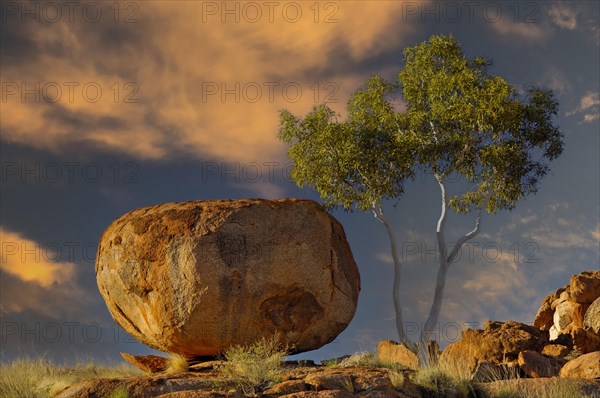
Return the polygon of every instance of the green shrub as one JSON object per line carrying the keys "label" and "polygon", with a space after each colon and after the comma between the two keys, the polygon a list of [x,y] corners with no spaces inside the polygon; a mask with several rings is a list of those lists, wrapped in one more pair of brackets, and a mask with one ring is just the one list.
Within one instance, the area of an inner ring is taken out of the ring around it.
{"label": "green shrub", "polygon": [[338,365],[338,367],[344,367],[342,368],[353,367],[361,367],[366,368],[379,367],[380,365],[376,355],[370,352],[361,352],[353,354],[349,357],[342,360]]}
{"label": "green shrub", "polygon": [[130,398],[129,392],[128,392],[127,388],[123,387],[119,387],[114,390],[113,390],[109,396],[109,398]]}
{"label": "green shrub", "polygon": [[287,355],[287,349],[283,349],[274,339],[262,339],[247,347],[236,346],[228,350],[225,354],[226,361],[220,368],[221,374],[235,382],[245,395],[255,395],[259,392],[271,386],[276,382],[280,380],[281,374],[281,366],[284,359]]}

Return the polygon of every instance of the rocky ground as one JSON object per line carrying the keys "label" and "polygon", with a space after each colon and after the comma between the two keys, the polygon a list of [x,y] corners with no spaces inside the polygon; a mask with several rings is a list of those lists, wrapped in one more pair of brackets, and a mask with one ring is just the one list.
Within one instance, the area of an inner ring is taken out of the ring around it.
{"label": "rocky ground", "polygon": [[382,367],[343,367],[321,366],[310,363],[284,363],[279,381],[270,385],[257,386],[245,385],[224,378],[219,369],[223,362],[213,361],[193,366],[188,372],[177,374],[158,373],[146,376],[117,379],[107,379],[86,381],[71,387],[59,394],[56,398],[109,397],[121,388],[129,394],[124,396],[145,398],[156,397],[169,398],[258,396],[296,398],[311,397],[323,397],[340,398],[356,396],[361,397],[385,398],[464,397],[495,397],[509,385],[522,391],[548,391],[541,396],[552,397],[552,391],[559,391],[553,385],[559,383],[569,383],[576,386],[574,398],[579,396],[600,397],[600,379],[566,379],[548,378],[504,380],[466,385],[462,391],[454,387],[445,388],[442,384],[436,392],[414,381],[416,372],[408,369],[394,370]]}

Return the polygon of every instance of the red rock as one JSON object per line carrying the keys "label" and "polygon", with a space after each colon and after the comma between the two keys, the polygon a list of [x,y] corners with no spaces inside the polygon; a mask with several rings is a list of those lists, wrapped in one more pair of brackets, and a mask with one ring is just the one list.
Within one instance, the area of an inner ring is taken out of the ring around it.
{"label": "red rock", "polygon": [[570,282],[570,292],[571,300],[581,304],[590,304],[600,296],[600,271],[586,271],[572,276]]}
{"label": "red rock", "polygon": [[309,389],[309,385],[302,380],[288,380],[276,384],[271,388],[264,391],[264,394],[269,395],[283,395],[306,391]]}
{"label": "red rock", "polygon": [[158,373],[163,371],[167,369],[169,365],[169,359],[159,356],[152,355],[142,356],[135,356],[127,353],[121,352],[121,356],[128,362],[132,364],[145,372],[150,373]]}
{"label": "red rock", "polygon": [[504,362],[517,360],[518,354],[523,351],[529,350],[539,352],[547,342],[546,334],[536,327],[512,321],[505,322],[487,321],[483,330],[468,329],[462,332],[460,340],[448,346],[441,354],[440,363],[445,363],[451,366],[467,366],[474,372],[478,363],[482,361],[489,361],[499,364]]}
{"label": "red rock", "polygon": [[600,298],[597,298],[588,308],[584,316],[584,328],[589,331],[599,336],[600,336]]}
{"label": "red rock", "polygon": [[560,377],[567,378],[580,378],[591,379],[600,378],[600,351],[597,351],[582,355],[566,363],[561,370]]}
{"label": "red rock", "polygon": [[218,355],[234,345],[245,345],[276,334],[279,343],[296,353],[316,349],[330,342],[345,329],[354,316],[360,288],[360,275],[341,224],[317,203],[309,200],[285,199],[277,200],[246,199],[242,200],[196,201],[163,204],[134,210],[114,221],[102,235],[96,260],[96,270],[98,287],[114,319],[132,336],[146,345],[165,352],[176,352],[189,357]]}
{"label": "red rock", "polygon": [[537,313],[534,320],[534,326],[535,326],[543,330],[548,330],[552,327],[553,323],[553,314],[554,312],[551,306],[553,295],[549,295],[542,302],[540,308]]}
{"label": "red rock", "polygon": [[570,349],[568,347],[561,344],[549,344],[545,346],[544,347],[541,353],[546,356],[551,357],[557,358],[561,358],[565,356],[569,353]]}
{"label": "red rock", "polygon": [[400,344],[389,340],[384,340],[379,343],[377,353],[378,351],[378,359],[381,363],[388,364],[397,364],[409,367],[414,369],[418,369],[418,358],[416,354],[409,349],[404,344]]}
{"label": "red rock", "polygon": [[600,337],[596,335],[581,328],[574,328],[576,329],[567,328],[566,331],[568,333],[572,336],[573,344],[574,349],[576,349],[585,354],[591,352],[600,350]]}
{"label": "red rock", "polygon": [[518,362],[520,368],[527,376],[535,378],[546,377],[553,377],[558,376],[561,368],[567,361],[564,360],[546,357],[534,351],[524,351],[519,353]]}

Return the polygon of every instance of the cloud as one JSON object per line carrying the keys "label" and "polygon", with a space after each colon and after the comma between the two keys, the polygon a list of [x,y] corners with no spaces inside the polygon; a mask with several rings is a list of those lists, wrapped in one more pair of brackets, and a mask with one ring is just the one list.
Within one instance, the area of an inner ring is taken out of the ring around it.
{"label": "cloud", "polygon": [[390,264],[393,265],[393,259],[391,255],[391,254],[384,252],[380,252],[376,254],[376,258],[382,262],[386,264]]}
{"label": "cloud", "polygon": [[583,122],[592,122],[599,119],[600,118],[600,114],[598,113],[594,113],[596,114],[585,114],[584,117]]}
{"label": "cloud", "polygon": [[[122,9],[119,19],[131,17],[133,23],[114,23],[115,12],[106,5],[100,21],[93,23],[80,18],[71,23],[66,17],[55,23],[19,23],[20,15],[9,16],[2,29],[6,44],[3,48],[3,100],[2,139],[58,152],[66,145],[79,145],[82,150],[88,146],[126,154],[139,159],[158,159],[185,155],[231,161],[277,160],[283,157],[283,147],[276,139],[279,109],[286,108],[298,113],[307,113],[312,106],[327,100],[335,100],[334,107],[341,108],[350,92],[368,76],[353,72],[329,76],[321,74],[336,65],[357,63],[397,47],[413,29],[405,22],[398,34],[403,2],[349,2],[326,3],[283,3],[270,10],[261,3],[234,2],[230,11],[226,2],[136,2],[137,9]],[[35,54],[35,59],[24,57],[23,52]]]}
{"label": "cloud", "polygon": [[600,97],[598,92],[588,92],[581,98],[579,106],[572,110],[566,113],[567,116],[572,116],[579,113],[585,113],[584,118],[582,122],[591,122],[597,120],[600,116]]}
{"label": "cloud", "polygon": [[556,68],[551,66],[544,74],[544,76],[542,79],[541,84],[551,89],[559,95],[571,90],[572,86],[567,77],[563,72]]}
{"label": "cloud", "polygon": [[548,12],[548,14],[552,20],[555,25],[562,29],[573,30],[577,28],[577,14],[575,10],[566,4],[562,3],[562,4],[553,5]]}
{"label": "cloud", "polygon": [[50,246],[45,247],[36,242],[22,237],[16,233],[8,231],[0,227],[1,244],[0,255],[2,259],[0,266],[2,270],[18,278],[24,282],[29,282],[46,288],[56,284],[63,284],[71,282],[75,276],[76,266],[73,262],[56,262],[52,260],[52,256],[56,256],[56,253],[52,253],[54,247]]}
{"label": "cloud", "polygon": [[530,40],[538,40],[547,39],[550,33],[537,24],[532,23],[516,22],[509,18],[504,17],[495,22],[490,24],[495,31],[505,36],[515,36]]}
{"label": "cloud", "polygon": [[15,314],[27,311],[32,311],[49,316],[59,318],[69,315],[83,319],[94,319],[93,312],[89,311],[89,305],[94,304],[97,295],[84,292],[76,277],[77,273],[76,264],[68,261],[54,261],[55,258],[62,257],[64,253],[57,252],[54,244],[43,245],[0,227],[0,238],[1,244],[0,255],[2,259],[0,265],[0,290],[2,298],[0,302],[0,314]]}

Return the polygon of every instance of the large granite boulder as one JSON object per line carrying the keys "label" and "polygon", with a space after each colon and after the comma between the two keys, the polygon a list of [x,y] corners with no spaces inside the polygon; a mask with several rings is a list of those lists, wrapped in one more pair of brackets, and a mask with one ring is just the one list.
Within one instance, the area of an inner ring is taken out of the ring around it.
{"label": "large granite boulder", "polygon": [[461,337],[458,341],[449,345],[441,354],[440,362],[450,365],[459,366],[467,366],[473,373],[479,363],[488,361],[497,364],[514,362],[518,360],[519,353],[526,350],[540,352],[547,342],[547,334],[536,327],[513,321],[502,322],[494,321],[486,321],[483,330],[467,329],[462,332]]}
{"label": "large granite boulder", "polygon": [[318,204],[309,200],[286,199],[276,200],[245,199],[170,203],[138,209],[126,214],[113,222],[101,237],[96,263],[97,284],[113,317],[125,330],[138,340],[158,350],[180,353],[189,357],[218,355],[231,346],[248,344],[264,337],[274,336],[295,353],[318,348],[332,341],[349,323],[355,313],[360,286],[360,277],[343,229],[342,225]]}

